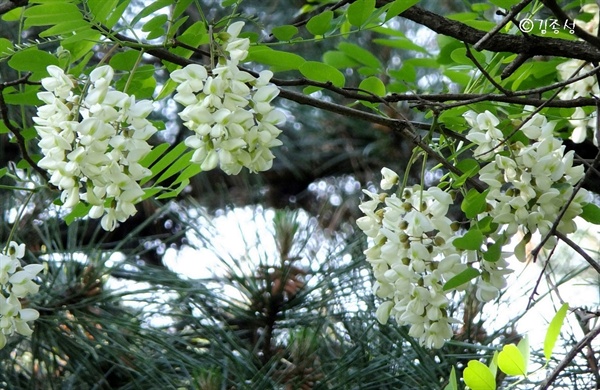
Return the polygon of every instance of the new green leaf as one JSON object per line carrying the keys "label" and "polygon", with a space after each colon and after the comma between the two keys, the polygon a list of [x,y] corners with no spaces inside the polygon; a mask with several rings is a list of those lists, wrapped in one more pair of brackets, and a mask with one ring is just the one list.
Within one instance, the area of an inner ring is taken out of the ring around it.
{"label": "new green leaf", "polygon": [[557,312],[551,321],[546,334],[544,342],[544,354],[546,361],[549,361],[552,355],[552,352],[558,338],[565,318],[569,307],[565,302]]}
{"label": "new green leaf", "polygon": [[473,390],[496,390],[496,385],[494,376],[489,368],[484,364],[480,362],[475,360],[471,360],[468,364],[463,373],[463,377],[465,384]]}
{"label": "new green leaf", "polygon": [[513,344],[509,344],[504,346],[502,351],[498,354],[498,366],[502,371],[508,375],[519,376],[525,376],[527,373],[526,363],[525,358],[517,346]]}

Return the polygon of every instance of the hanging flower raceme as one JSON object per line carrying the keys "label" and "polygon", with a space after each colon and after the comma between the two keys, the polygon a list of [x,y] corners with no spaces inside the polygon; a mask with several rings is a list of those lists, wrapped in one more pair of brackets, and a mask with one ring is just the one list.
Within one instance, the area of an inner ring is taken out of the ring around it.
{"label": "hanging flower raceme", "polygon": [[[490,187],[486,199],[490,207],[478,217],[492,216],[494,222],[500,224],[506,235],[511,236],[518,232],[528,238],[537,231],[544,236],[549,232],[564,205],[569,204],[556,229],[564,235],[576,231],[576,225],[573,219],[581,213],[583,205],[589,201],[589,195],[585,189],[580,189],[572,202],[568,203],[576,185],[584,177],[584,169],[583,165],[573,166],[574,151],[565,152],[565,148],[559,140],[553,137],[554,122],[550,122],[542,115],[536,114],[521,126],[521,130],[530,141],[528,145],[518,142],[497,143],[493,153],[489,153],[491,146],[487,139],[499,139],[497,125],[499,121],[493,114],[486,112],[493,126],[483,128],[471,119],[482,115],[470,111],[464,114],[468,123],[472,128],[466,137],[476,144],[475,158],[487,163],[479,172],[480,179]],[[550,239],[546,245],[552,246],[554,241]],[[522,260],[524,253],[518,252]],[[478,155],[477,151],[486,151]]]}
{"label": "hanging flower raceme", "polygon": [[39,286],[33,281],[44,268],[44,266],[39,264],[21,265],[21,260],[25,253],[25,245],[16,243],[11,241],[6,249],[0,253],[0,350],[6,345],[8,336],[11,336],[16,333],[26,336],[30,336],[33,332],[29,325],[29,323],[35,320],[40,316],[37,310],[29,308],[23,308],[22,304],[25,298],[38,292]]}
{"label": "hanging flower raceme", "polygon": [[[446,216],[449,206],[453,203],[451,195],[435,186],[425,190],[417,185],[404,189],[398,194],[364,192],[370,197],[359,206],[365,215],[357,220],[357,224],[370,239],[369,247],[365,252],[368,261],[371,265],[376,279],[375,288],[376,295],[384,300],[377,311],[377,319],[384,324],[391,315],[399,325],[410,325],[409,334],[419,340],[422,345],[431,348],[439,348],[453,335],[452,324],[458,321],[448,315],[447,308],[450,302],[443,287],[446,282],[467,268],[463,253],[452,244],[458,225]],[[397,175],[388,168],[383,168],[381,188],[389,190],[399,181]]]}
{"label": "hanging flower raceme", "polygon": [[269,83],[273,73],[269,71],[262,71],[258,78],[238,69],[238,63],[248,56],[249,39],[237,37],[245,23],[236,21],[227,30],[226,37],[221,47],[226,56],[219,58],[219,63],[209,75],[204,67],[193,63],[172,73],[171,78],[179,84],[174,99],[185,107],[180,114],[185,126],[194,133],[184,141],[186,145],[195,150],[191,161],[198,163],[204,171],[213,169],[218,165],[228,174],[237,174],[244,166],[252,172],[264,171],[271,168],[274,157],[270,149],[283,143],[276,137],[282,132],[276,127],[285,121],[285,116],[282,111],[274,108],[270,103],[280,93],[277,87]]}
{"label": "hanging flower raceme", "polygon": [[140,180],[151,173],[139,163],[151,149],[147,141],[157,130],[146,117],[153,111],[153,102],[146,100],[136,101],[135,97],[110,88],[115,73],[109,65],[95,68],[86,82],[87,90],[84,95],[74,94],[79,82],[65,74],[63,70],[55,66],[48,66],[49,77],[41,80],[46,92],[39,92],[38,97],[46,104],[38,108],[35,128],[40,138],[39,145],[44,156],[38,164],[51,174],[50,182],[62,190],[61,198],[65,207],[72,207],[82,200],[91,206],[88,216],[92,218],[101,218],[101,226],[108,231],[115,229],[118,220],[122,222],[137,212],[134,204],[140,201],[144,193],[139,184]]}

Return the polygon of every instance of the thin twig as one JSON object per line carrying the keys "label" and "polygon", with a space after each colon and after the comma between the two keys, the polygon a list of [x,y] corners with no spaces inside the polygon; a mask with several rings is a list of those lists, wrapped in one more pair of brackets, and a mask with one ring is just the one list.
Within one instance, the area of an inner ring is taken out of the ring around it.
{"label": "thin twig", "polygon": [[559,374],[570,364],[572,363],[575,356],[597,336],[600,334],[600,325],[591,331],[587,334],[573,347],[565,357],[555,368],[551,373],[541,384],[539,389],[544,390],[549,389],[551,384],[557,379]]}
{"label": "thin twig", "polygon": [[596,36],[590,34],[578,26],[563,10],[554,0],[542,0],[543,4],[552,11],[552,12],[563,25],[567,23],[572,24],[575,35],[580,38],[589,43],[597,48],[600,48],[600,39]]}
{"label": "thin twig", "polygon": [[577,253],[582,256],[591,267],[600,275],[600,264],[596,261],[584,250],[578,245],[570,239],[563,233],[557,231],[553,234],[566,244]]}
{"label": "thin twig", "polygon": [[[583,182],[591,176],[592,170],[588,169],[583,179],[575,186],[571,195],[567,202],[562,207],[552,226],[546,235],[542,239],[538,245],[531,252],[535,262],[535,260],[543,246],[549,239],[553,235],[555,235],[567,243],[568,238],[557,230],[559,223],[577,194],[577,192],[581,189]],[[594,260],[593,264],[589,262],[590,256],[586,254],[584,257],[593,267],[598,266],[597,270],[600,275],[600,267]],[[599,152],[591,165],[595,167],[600,161],[600,152]],[[585,252],[580,249],[577,253]]]}
{"label": "thin twig", "polygon": [[[404,120],[389,118],[326,101],[312,98],[301,93],[280,88],[279,96],[286,99],[335,113],[350,117],[364,120],[372,123],[376,123],[387,127],[398,132],[404,138],[413,143],[451,172],[460,176],[464,173],[461,171],[425,143],[410,129],[414,127],[414,123]],[[484,184],[470,177],[467,184],[481,192],[485,191],[486,187]]]}
{"label": "thin twig", "polygon": [[[487,72],[474,56],[470,49],[469,45],[466,43],[464,43],[466,50],[466,54],[467,58],[471,59],[471,60],[483,75],[489,81],[500,91],[504,94],[508,96],[512,95],[512,92],[506,89],[494,80],[492,76]],[[532,0],[527,0],[530,1]]]}
{"label": "thin twig", "polygon": [[480,51],[482,46],[490,39],[496,34],[508,23],[513,20],[515,16],[529,4],[533,0],[523,0],[523,1],[515,5],[510,10],[500,22],[491,30],[487,33],[477,42],[473,46],[474,49]]}

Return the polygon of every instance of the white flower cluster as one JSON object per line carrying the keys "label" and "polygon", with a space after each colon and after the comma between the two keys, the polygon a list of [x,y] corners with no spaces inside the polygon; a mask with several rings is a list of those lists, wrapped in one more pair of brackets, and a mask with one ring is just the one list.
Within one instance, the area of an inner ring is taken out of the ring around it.
{"label": "white flower cluster", "polygon": [[249,39],[237,37],[245,23],[237,22],[229,25],[222,49],[227,56],[220,57],[219,64],[211,72],[210,76],[203,66],[192,64],[171,73],[171,78],[179,84],[174,99],[185,107],[180,114],[185,126],[195,133],[184,141],[186,145],[195,150],[192,161],[200,164],[203,171],[214,169],[219,163],[222,170],[229,174],[237,174],[244,166],[252,172],[265,171],[271,167],[274,156],[269,148],[283,144],[276,137],[282,132],[276,127],[286,120],[283,112],[274,108],[270,103],[279,93],[278,87],[269,83],[273,74],[269,71],[262,71],[258,78],[238,69],[238,63],[248,56]]}
{"label": "white flower cluster", "polygon": [[61,197],[65,207],[74,207],[81,199],[92,206],[88,215],[92,218],[102,218],[101,225],[107,231],[114,230],[118,221],[122,222],[137,212],[134,204],[140,201],[144,193],[139,184],[140,180],[151,173],[139,164],[152,147],[146,142],[157,130],[146,117],[153,111],[153,102],[146,100],[136,101],[135,97],[110,88],[115,73],[109,65],[101,66],[92,71],[82,96],[74,94],[77,82],[54,65],[47,67],[50,77],[42,79],[42,86],[48,91],[38,93],[38,97],[46,104],[38,108],[35,128],[40,138],[39,145],[44,156],[38,164],[51,174],[50,182],[63,191]]}
{"label": "white flower cluster", "polygon": [[[584,176],[584,166],[573,166],[574,151],[565,153],[565,148],[559,140],[553,137],[554,122],[550,122],[542,115],[536,114],[522,126],[521,130],[531,141],[529,145],[518,142],[507,142],[490,153],[486,153],[475,157],[488,163],[479,171],[480,179],[489,186],[487,201],[489,205],[487,212],[480,214],[481,218],[489,214],[495,222],[502,225],[506,235],[511,236],[519,231],[527,237],[538,231],[543,235],[547,234],[558,215],[573,193],[574,187]],[[588,194],[586,190],[580,189],[566,211],[557,228],[559,232],[566,234],[576,231],[576,225],[573,219],[582,212],[582,205],[588,202]],[[485,152],[490,145],[484,141],[480,144],[477,140],[495,137],[501,131],[496,128],[482,127],[471,118],[482,116],[469,110],[464,116],[472,128],[467,137],[478,145],[476,150],[482,148]],[[490,123],[499,123],[498,119],[488,111],[484,114],[490,118]]]}
{"label": "white flower cluster", "polygon": [[35,320],[39,317],[39,313],[36,309],[23,308],[21,300],[30,295],[38,292],[39,286],[33,281],[41,270],[45,269],[43,265],[36,264],[32,264],[22,267],[20,261],[25,252],[25,245],[16,243],[11,241],[6,249],[0,255],[0,350],[7,344],[7,337],[17,333],[25,336],[29,336],[33,333],[28,323]]}
{"label": "white flower cluster", "polygon": [[[569,100],[583,97],[598,96],[600,92],[596,75],[592,75],[581,80],[576,81],[566,86],[558,95],[561,100]],[[573,119],[569,121],[574,128],[570,138],[574,143],[581,143],[587,138],[588,130],[596,132],[596,109],[592,114],[588,116],[581,107],[577,107],[573,115]],[[557,68],[561,80],[567,80],[573,77],[589,72],[593,69],[593,65],[582,60],[572,59],[559,64]],[[599,8],[598,4],[586,4],[581,9],[583,13],[592,14],[592,19],[587,22],[580,20],[574,20],[578,26],[594,36],[597,35],[599,20]],[[592,137],[594,143],[598,143],[596,137]]]}
{"label": "white flower cluster", "polygon": [[[453,334],[451,323],[458,322],[449,316],[446,310],[450,301],[443,290],[443,285],[454,276],[466,269],[467,265],[462,260],[461,252],[453,246],[454,234],[458,227],[446,216],[449,206],[453,203],[451,195],[436,187],[423,190],[418,184],[410,188],[404,189],[400,195],[383,193],[377,194],[365,191],[370,198],[359,206],[366,216],[357,219],[357,224],[372,241],[365,253],[368,261],[372,266],[376,280],[375,293],[384,300],[377,311],[377,319],[384,324],[391,315],[399,324],[410,326],[409,334],[418,339],[421,344],[430,348],[440,348]],[[393,183],[397,182],[397,175],[385,167],[382,171],[384,177],[381,183],[382,189],[390,189]]]}

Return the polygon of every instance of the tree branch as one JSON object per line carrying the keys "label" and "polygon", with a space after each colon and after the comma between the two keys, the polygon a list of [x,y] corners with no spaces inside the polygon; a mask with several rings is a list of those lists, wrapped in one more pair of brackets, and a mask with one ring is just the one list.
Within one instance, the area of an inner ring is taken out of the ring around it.
{"label": "tree branch", "polygon": [[576,355],[597,336],[600,334],[600,325],[591,331],[587,334],[573,347],[565,357],[555,368],[549,376],[542,382],[540,386],[540,390],[544,390],[549,389],[551,384],[555,381],[560,373],[570,364],[571,364]]}
{"label": "tree branch", "polygon": [[[493,52],[504,52],[534,56],[562,57],[579,59],[591,62],[600,61],[600,49],[587,42],[570,41],[562,39],[533,36],[518,36],[501,33],[497,33],[479,45],[478,49]],[[452,37],[460,41],[474,45],[483,39],[487,32],[476,29],[458,21],[451,20],[417,6],[413,6],[403,12],[400,16],[431,29],[436,33]],[[378,6],[382,6],[394,0],[377,0]]]}

